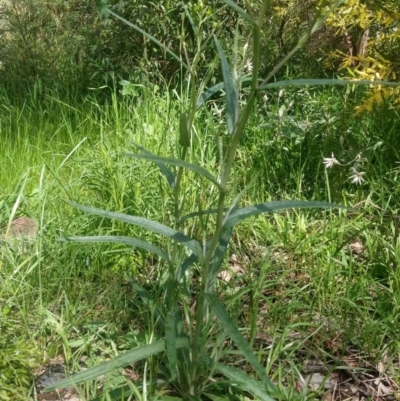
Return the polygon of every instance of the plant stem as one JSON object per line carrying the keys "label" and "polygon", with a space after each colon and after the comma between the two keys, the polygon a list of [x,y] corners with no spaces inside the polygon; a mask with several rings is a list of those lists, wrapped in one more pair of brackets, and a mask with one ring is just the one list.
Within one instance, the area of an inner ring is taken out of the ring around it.
{"label": "plant stem", "polygon": [[[202,268],[201,277],[201,290],[198,296],[196,308],[196,314],[195,318],[196,326],[192,344],[193,348],[191,380],[191,394],[196,396],[197,392],[196,380],[199,363],[199,357],[202,351],[204,340],[201,338],[208,336],[204,331],[205,299],[203,294],[207,291],[210,278],[210,266],[212,258],[220,240],[223,227],[225,201],[227,192],[227,184],[229,180],[237,148],[245,128],[256,98],[256,91],[258,76],[259,53],[260,39],[260,30],[259,26],[255,26],[253,30],[254,35],[253,50],[253,65],[254,65],[252,81],[252,90],[245,108],[241,114],[239,120],[232,136],[226,159],[221,168],[221,184],[222,188],[219,189],[218,206],[218,211],[216,217],[216,224],[215,231],[210,244],[206,252]],[[259,21],[263,20],[260,17]]]}

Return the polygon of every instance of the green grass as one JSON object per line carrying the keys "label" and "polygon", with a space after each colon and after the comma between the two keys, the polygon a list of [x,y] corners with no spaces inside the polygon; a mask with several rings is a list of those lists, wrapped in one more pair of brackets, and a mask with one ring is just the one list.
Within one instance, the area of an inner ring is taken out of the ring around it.
{"label": "green grass", "polygon": [[[399,354],[398,323],[400,317],[399,186],[398,156],[393,144],[395,132],[399,125],[397,112],[389,108],[369,116],[353,117],[351,104],[358,99],[350,99],[346,110],[342,110],[344,92],[335,89],[303,90],[285,92],[284,98],[273,92],[268,103],[260,102],[240,147],[232,181],[232,194],[237,194],[258,173],[242,204],[249,204],[282,199],[332,200],[353,208],[345,211],[289,211],[249,220],[237,227],[226,268],[240,267],[240,273],[232,272],[232,279],[218,281],[219,295],[264,363],[271,378],[293,389],[306,359],[311,357],[339,365],[345,356],[356,354],[374,365],[386,355],[393,359]],[[129,213],[171,225],[173,201],[155,165],[121,156],[123,151],[133,151],[132,141],[161,156],[177,155],[179,101],[145,90],[137,100],[120,98],[113,93],[108,103],[99,105],[94,97],[73,106],[50,98],[39,105],[28,102],[22,110],[5,103],[0,111],[0,217],[6,222],[14,205],[18,205],[17,213],[34,217],[39,223],[39,236],[29,255],[19,256],[3,247],[0,265],[0,330],[7,342],[28,344],[17,359],[10,356],[14,351],[2,346],[0,360],[8,355],[10,369],[20,369],[24,375],[0,375],[0,388],[18,388],[24,399],[33,399],[32,389],[34,366],[43,365],[47,359],[61,355],[73,371],[92,366],[157,337],[155,309],[144,305],[127,280],[131,275],[156,298],[162,297],[160,284],[166,280],[167,272],[153,255],[114,244],[83,244],[58,240],[66,235],[128,235],[168,246],[163,239],[142,229],[94,216],[83,214],[67,205],[64,199],[109,210]],[[189,159],[216,173],[218,161],[213,138],[223,132],[217,115],[204,111],[198,117]],[[368,152],[367,183],[358,188],[348,181],[348,170],[339,166],[325,172],[321,160],[332,152],[347,162],[359,151]],[[205,181],[188,172],[183,179],[187,213],[215,205],[215,190]],[[155,375],[157,361],[152,359],[133,368],[138,383],[131,385],[137,399],[149,399],[162,388]],[[224,357],[234,365],[247,368],[234,347],[227,343]],[[90,399],[100,394],[98,384],[90,383],[79,389],[82,396]],[[185,226],[186,234],[196,237],[201,232],[194,218]],[[211,328],[210,337],[216,342],[226,341],[218,324]],[[104,386],[109,389],[122,380],[119,370]],[[286,104],[291,120],[278,117],[281,105]],[[211,380],[208,392],[217,391]],[[290,131],[297,134],[289,139],[284,134]],[[193,283],[197,280],[194,268]]]}

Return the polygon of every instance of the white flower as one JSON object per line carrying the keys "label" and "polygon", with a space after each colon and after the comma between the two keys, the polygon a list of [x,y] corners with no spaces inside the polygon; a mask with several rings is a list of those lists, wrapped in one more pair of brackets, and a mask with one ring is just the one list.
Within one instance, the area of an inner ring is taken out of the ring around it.
{"label": "white flower", "polygon": [[216,106],[214,104],[213,111],[214,116],[221,117],[222,115],[222,109],[220,109]]}
{"label": "white flower", "polygon": [[364,174],[365,176],[365,172],[357,172],[353,167],[352,169],[354,174],[349,177],[351,180],[351,182],[357,185],[361,185],[365,180],[363,177]]}
{"label": "white flower", "polygon": [[249,73],[252,72],[253,68],[252,62],[249,58],[246,62],[246,68]]}
{"label": "white flower", "polygon": [[330,168],[334,166],[336,164],[340,164],[336,158],[335,159],[333,152],[331,158],[325,158],[323,159],[323,163],[325,166],[325,168]]}

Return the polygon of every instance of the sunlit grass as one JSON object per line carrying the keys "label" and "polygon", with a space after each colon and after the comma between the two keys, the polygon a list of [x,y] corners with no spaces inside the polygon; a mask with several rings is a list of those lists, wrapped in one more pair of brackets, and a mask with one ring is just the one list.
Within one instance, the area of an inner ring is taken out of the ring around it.
{"label": "sunlit grass", "polygon": [[[140,331],[152,336],[156,317],[145,309],[125,278],[131,274],[154,295],[166,274],[152,255],[111,244],[85,245],[57,240],[66,235],[128,235],[163,244],[163,239],[138,228],[129,227],[117,222],[80,214],[62,201],[68,199],[89,205],[145,217],[167,224],[172,221],[168,211],[171,205],[168,189],[154,165],[122,156],[122,151],[133,150],[132,141],[159,155],[170,156],[177,152],[178,103],[145,91],[140,101],[113,97],[109,104],[99,105],[93,97],[78,107],[49,99],[39,108],[27,105],[23,109],[1,108],[0,145],[0,216],[5,222],[18,201],[18,212],[36,218],[39,223],[39,238],[28,258],[3,250],[0,265],[0,325],[7,325],[7,336],[26,336],[34,348],[51,357],[61,355],[76,367],[83,354],[93,365],[129,347],[132,341],[138,344],[146,342],[136,333]],[[289,211],[248,221],[238,226],[226,268],[239,264],[241,269],[228,281],[221,279],[218,284],[220,293],[261,357],[268,362],[268,373],[276,379],[291,366],[292,378],[286,378],[287,384],[295,381],[305,355],[316,355],[323,360],[333,354],[339,359],[350,350],[358,352],[375,363],[384,354],[398,352],[398,324],[400,308],[398,193],[398,169],[385,162],[385,147],[369,154],[368,183],[358,188],[348,182],[347,171],[323,169],[322,160],[332,143],[337,148],[344,124],[354,128],[358,122],[349,115],[346,124],[338,112],[341,92],[331,92],[323,104],[324,111],[338,117],[339,122],[328,127],[320,122],[321,105],[304,96],[304,105],[293,110],[293,117],[304,122],[304,110],[308,110],[312,128],[299,137],[288,139],[279,133],[279,121],[272,127],[264,127],[280,105],[259,105],[259,115],[251,123],[240,148],[232,182],[237,183],[236,194],[258,173],[242,203],[249,204],[278,199],[332,200],[355,208],[345,211]],[[218,132],[217,117],[207,113],[199,117],[189,159],[215,172],[218,162],[215,149],[209,145]],[[199,202],[205,210],[213,205],[214,190],[188,174],[181,185],[186,191],[186,211],[191,213]],[[365,118],[364,124],[374,129],[383,128],[372,116]],[[187,228],[189,235],[196,236],[199,231],[195,219]],[[371,138],[359,134],[360,147],[368,147]],[[87,393],[95,394],[95,387],[89,387]],[[152,372],[150,363],[142,371]]]}

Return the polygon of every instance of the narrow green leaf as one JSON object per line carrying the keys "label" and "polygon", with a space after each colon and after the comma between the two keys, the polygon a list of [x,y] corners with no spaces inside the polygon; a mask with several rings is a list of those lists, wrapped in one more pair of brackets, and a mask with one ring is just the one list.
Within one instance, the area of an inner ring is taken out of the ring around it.
{"label": "narrow green leaf", "polygon": [[274,213],[281,210],[296,208],[340,208],[345,209],[345,207],[337,204],[327,202],[311,201],[292,201],[276,201],[263,203],[250,206],[234,210],[226,219],[224,226],[227,227],[231,227],[247,218],[252,216],[256,216],[263,213]]}
{"label": "narrow green leaf", "polygon": [[217,247],[212,257],[210,265],[210,276],[209,285],[207,289],[208,292],[211,292],[213,287],[215,283],[222,265],[226,252],[228,248],[232,233],[233,227],[224,228],[224,227]]}
{"label": "narrow green leaf", "polygon": [[[105,375],[111,372],[112,370],[124,367],[133,363],[164,351],[165,349],[165,340],[160,340],[152,344],[149,344],[127,352],[109,361],[87,370],[76,374],[68,378],[59,381],[44,389],[45,393],[53,390],[70,386],[74,386],[94,379],[102,375]],[[181,347],[186,346],[181,343]]]}
{"label": "narrow green leaf", "polygon": [[254,26],[258,25],[257,24],[255,20],[247,13],[244,10],[231,0],[222,0],[240,15],[247,21],[253,25]]}
{"label": "narrow green leaf", "polygon": [[238,209],[239,207],[239,203],[240,201],[247,192],[251,186],[253,186],[255,182],[259,175],[257,171],[252,177],[248,183],[240,192],[231,203],[231,204],[225,216],[224,215],[223,225],[224,225],[227,219],[233,211]]}
{"label": "narrow green leaf", "polygon": [[[229,396],[229,394],[221,396],[210,393],[206,393],[203,395],[205,395],[213,401],[226,401],[230,399]],[[232,398],[236,400],[238,399],[236,398]]]}
{"label": "narrow green leaf", "polygon": [[[160,170],[160,171],[165,177],[171,189],[174,189],[176,181],[175,176],[171,171],[165,164],[156,162],[155,163]],[[140,150],[141,150],[142,153],[151,156],[155,156],[150,152],[148,151],[144,148],[137,144],[133,142],[132,143],[133,145]]]}
{"label": "narrow green leaf", "polygon": [[243,355],[253,367],[260,377],[268,390],[278,394],[279,390],[278,389],[267,376],[264,369],[254,354],[250,347],[230,316],[226,311],[224,307],[215,294],[209,293],[205,293],[204,296],[218,320],[224,328],[227,333],[232,339]]}
{"label": "narrow green leaf", "polygon": [[186,16],[187,17],[192,28],[193,32],[195,36],[196,38],[198,34],[198,28],[195,23],[189,11],[187,6],[185,4],[184,8]]}
{"label": "narrow green leaf", "polygon": [[322,27],[322,26],[328,18],[335,10],[338,7],[343,4],[345,0],[337,0],[337,1],[333,3],[329,8],[329,6],[323,11],[320,9],[319,13],[317,15],[311,30],[310,33],[311,34],[315,33],[318,29]]}
{"label": "narrow green leaf", "polygon": [[[224,88],[224,82],[221,82],[209,88],[206,88],[200,95],[197,100],[196,105],[196,109],[198,109],[202,107],[211,96],[220,91]],[[240,82],[247,82],[252,80],[252,78],[247,76],[245,76],[240,78]]]}
{"label": "narrow green leaf", "polygon": [[[192,253],[189,257],[186,258],[178,270],[177,273],[176,281],[179,282],[185,274],[186,272],[198,259],[196,255]],[[211,266],[213,266],[214,255],[216,255],[219,248],[219,244],[216,251],[213,256],[212,260],[211,261]],[[207,250],[212,241],[211,239],[206,242],[206,250]]]}
{"label": "narrow green leaf", "polygon": [[153,42],[163,49],[168,53],[184,67],[189,70],[189,68],[185,62],[177,55],[166,46],[155,38],[155,37],[146,32],[136,25],[121,17],[109,9],[107,7],[107,11],[112,15],[123,22],[129,26],[133,28],[145,36]]}
{"label": "narrow green leaf", "polygon": [[64,201],[68,204],[85,212],[107,218],[118,220],[123,222],[141,227],[169,238],[181,244],[191,250],[201,260],[203,260],[203,255],[202,248],[199,242],[187,236],[186,235],[171,228],[154,221],[142,217],[126,215],[122,213],[112,212],[92,207],[82,205],[71,201]]}
{"label": "narrow green leaf", "polygon": [[[124,400],[129,399],[129,396],[135,394],[135,392],[132,388],[131,385],[126,385],[114,389],[110,391],[107,391],[107,395],[109,400]],[[91,398],[90,401],[104,401],[105,399],[104,394],[100,394],[99,396],[95,398]]]}
{"label": "narrow green leaf", "polygon": [[[228,228],[223,230],[217,247],[212,257],[210,265],[210,273],[211,277],[210,283],[208,288],[210,290],[215,282],[218,273],[220,268],[227,249],[229,244],[230,239],[232,232],[232,228]],[[186,258],[178,270],[177,275],[176,281],[179,282],[185,274],[186,272],[198,259],[196,255],[192,253],[189,257]],[[206,250],[209,246],[211,244],[211,240],[206,242]]]}
{"label": "narrow green leaf", "polygon": [[[162,352],[165,350],[165,340],[160,340],[152,344],[149,344],[127,352],[117,357],[110,361],[101,364],[95,367],[82,372],[80,372],[68,378],[59,381],[45,388],[43,392],[49,392],[61,388],[78,385],[94,379],[100,376],[105,375],[116,369],[121,368]],[[176,339],[176,348],[188,348],[189,346],[188,338],[181,337]]]}
{"label": "narrow green leaf", "polygon": [[157,162],[176,166],[183,167],[196,173],[206,178],[215,184],[220,188],[222,188],[217,179],[207,170],[197,165],[187,162],[183,160],[165,157],[131,153],[124,153],[124,156],[140,159],[153,162]]}
{"label": "narrow green leaf", "polygon": [[176,280],[178,283],[183,278],[187,270],[198,260],[197,256],[193,253],[185,259],[178,270]]}
{"label": "narrow green leaf", "polygon": [[239,113],[239,108],[237,92],[236,92],[232,78],[229,65],[223,49],[218,39],[214,35],[214,39],[221,59],[221,64],[224,81],[224,87],[226,95],[227,109],[227,124],[228,131],[231,135],[235,128],[238,119]]}
{"label": "narrow green leaf", "polygon": [[166,352],[170,374],[170,379],[171,381],[175,379],[177,372],[177,359],[176,336],[176,330],[175,311],[169,311],[166,318],[165,327],[165,342]]}
{"label": "narrow green leaf", "polygon": [[224,88],[224,82],[221,82],[209,88],[206,88],[200,95],[197,100],[196,105],[196,109],[198,109],[203,106],[210,97]]}
{"label": "narrow green leaf", "polygon": [[259,382],[255,380],[242,371],[240,370],[223,364],[217,363],[215,369],[229,379],[234,383],[236,383],[242,392],[248,392],[254,396],[261,401],[276,401],[272,397],[267,394],[264,386]]}
{"label": "narrow green leaf", "polygon": [[296,80],[288,80],[275,82],[263,85],[257,88],[258,91],[275,88],[279,88],[287,86],[304,86],[308,85],[312,86],[331,85],[371,85],[394,86],[399,86],[400,82],[375,81],[367,80],[351,80],[329,79],[298,79]]}
{"label": "narrow green leaf", "polygon": [[132,286],[132,287],[137,293],[140,297],[145,305],[149,307],[150,309],[154,308],[154,312],[156,317],[160,320],[163,325],[165,325],[165,321],[163,316],[153,299],[150,295],[134,278],[128,276],[128,280]]}
{"label": "narrow green leaf", "polygon": [[170,264],[171,263],[168,256],[166,252],[160,248],[154,245],[144,241],[125,236],[73,236],[71,237],[66,237],[65,240],[70,241],[84,243],[97,243],[101,242],[114,243],[118,243],[134,247],[138,247],[151,252],[159,256]]}
{"label": "narrow green leaf", "polygon": [[180,118],[179,138],[179,142],[182,147],[190,147],[190,139],[191,141],[190,133],[188,127],[188,114],[186,113],[181,113]]}
{"label": "narrow green leaf", "polygon": [[[196,217],[209,215],[211,214],[215,214],[219,211],[218,210],[217,208],[213,209],[209,209],[195,212],[193,212],[183,216],[177,221],[179,224],[188,219]],[[229,210],[228,208],[224,208],[224,211],[228,211]]]}
{"label": "narrow green leaf", "polygon": [[108,8],[107,10],[107,5],[108,5],[106,0],[101,0],[96,2],[96,8],[100,15],[100,16],[106,20],[108,19],[110,14]]}

